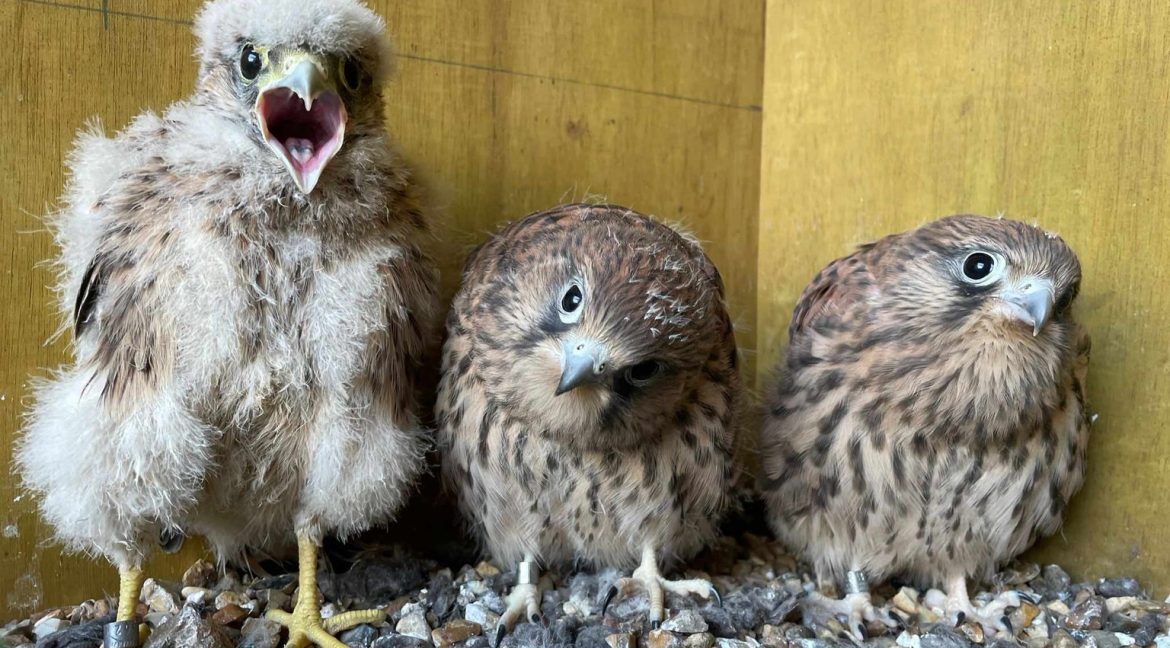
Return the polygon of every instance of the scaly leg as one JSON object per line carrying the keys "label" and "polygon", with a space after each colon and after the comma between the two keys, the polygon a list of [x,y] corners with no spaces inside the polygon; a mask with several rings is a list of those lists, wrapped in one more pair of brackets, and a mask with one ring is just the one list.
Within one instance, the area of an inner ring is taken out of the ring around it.
{"label": "scaly leg", "polygon": [[104,631],[104,644],[106,648],[136,648],[143,640],[143,630],[135,620],[135,613],[144,580],[144,573],[139,567],[119,566],[119,597],[115,621],[106,625]]}
{"label": "scaly leg", "polygon": [[714,597],[718,603],[722,603],[719,594],[712,584],[704,580],[698,579],[671,581],[663,578],[659,572],[654,546],[647,544],[643,547],[642,562],[629,578],[622,578],[610,589],[605,598],[602,611],[603,615],[611,602],[619,592],[623,597],[634,590],[641,588],[647,591],[650,601],[649,620],[652,628],[657,629],[661,624],[665,615],[664,601],[666,592],[682,595],[694,594],[704,599]]}
{"label": "scaly leg", "polygon": [[805,600],[805,611],[822,625],[826,625],[823,616],[843,617],[846,621],[846,627],[851,637],[858,642],[866,640],[865,622],[876,621],[890,628],[898,625],[894,620],[883,615],[872,605],[866,577],[862,570],[855,569],[848,572],[846,580],[846,595],[840,599],[831,598],[816,591],[809,592]]}
{"label": "scaly leg", "polygon": [[540,601],[542,594],[539,587],[539,570],[534,557],[530,554],[525,554],[525,558],[518,566],[518,574],[517,583],[513,588],[507,599],[507,608],[495,628],[493,646],[498,646],[506,634],[512,629],[522,616],[528,619],[529,623],[539,623],[541,619],[540,608]]}
{"label": "scaly leg", "polygon": [[324,648],[346,648],[344,643],[334,638],[333,634],[364,624],[384,623],[386,616],[383,610],[371,610],[351,611],[322,620],[317,599],[319,591],[317,585],[317,544],[307,535],[298,533],[299,575],[299,591],[297,604],[291,613],[280,610],[268,610],[267,617],[289,629],[288,648],[304,648],[310,644],[315,644]]}
{"label": "scaly leg", "polygon": [[1015,630],[1011,626],[1010,618],[1005,614],[1007,607],[1018,607],[1020,603],[1019,595],[1015,592],[1004,592],[979,610],[974,607],[969,597],[964,575],[950,578],[946,584],[947,594],[944,610],[950,620],[957,626],[968,620],[974,620],[981,624],[988,635],[993,636],[1000,634],[1015,637]]}

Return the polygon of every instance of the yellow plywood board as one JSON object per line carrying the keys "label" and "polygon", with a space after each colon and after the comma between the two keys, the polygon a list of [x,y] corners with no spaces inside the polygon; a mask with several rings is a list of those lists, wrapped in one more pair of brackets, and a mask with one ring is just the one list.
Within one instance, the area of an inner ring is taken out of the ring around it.
{"label": "yellow plywood board", "polygon": [[1032,558],[1061,561],[1081,577],[1126,574],[1137,575],[1164,597],[1170,584],[1166,493],[1170,490],[1170,298],[1164,288],[1170,278],[1170,228],[1167,221],[1170,131],[1169,6],[1163,3],[922,1],[907,3],[778,0],[768,3],[762,158],[758,323],[759,371],[764,378],[784,344],[787,323],[799,293],[820,267],[862,242],[954,212],[1002,213],[1060,232],[1078,251],[1086,274],[1077,312],[1094,337],[1088,394],[1100,418],[1094,429],[1086,487],[1073,504],[1063,533],[1043,544]]}
{"label": "yellow plywood board", "polygon": [[[763,48],[763,0],[682,0],[668,3],[616,0],[587,2],[383,1],[369,3],[386,18],[400,53],[398,77],[385,96],[390,126],[443,208],[442,267],[446,294],[452,293],[465,253],[501,222],[567,200],[601,196],[685,225],[703,239],[722,270],[747,352],[754,341],[757,215]],[[0,305],[7,351],[0,372],[0,461],[9,462],[28,378],[67,358],[65,342],[44,343],[59,326],[50,307],[50,272],[36,264],[52,255],[52,243],[38,220],[57,198],[64,181],[61,162],[79,125],[93,115],[115,130],[144,108],[159,110],[190,92],[196,72],[189,22],[200,4],[192,1],[116,0],[9,0],[0,4],[0,49],[5,61],[0,98],[0,163],[4,172],[0,248],[10,251],[0,281]],[[0,501],[12,501],[0,520],[0,608],[14,614],[97,596],[115,589],[114,572],[100,561],[61,556],[11,475],[0,478]],[[154,562],[150,572],[174,579],[200,550],[190,545],[182,556]]]}

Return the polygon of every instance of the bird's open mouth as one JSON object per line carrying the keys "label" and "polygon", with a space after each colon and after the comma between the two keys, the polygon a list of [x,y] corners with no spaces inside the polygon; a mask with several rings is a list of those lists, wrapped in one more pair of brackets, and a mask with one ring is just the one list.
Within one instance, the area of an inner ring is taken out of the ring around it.
{"label": "bird's open mouth", "polygon": [[323,92],[314,98],[306,100],[288,87],[276,87],[263,92],[256,106],[256,111],[262,132],[270,148],[279,154],[301,190],[306,193],[311,192],[325,167],[341,147],[343,141],[347,115],[343,102],[334,92]]}

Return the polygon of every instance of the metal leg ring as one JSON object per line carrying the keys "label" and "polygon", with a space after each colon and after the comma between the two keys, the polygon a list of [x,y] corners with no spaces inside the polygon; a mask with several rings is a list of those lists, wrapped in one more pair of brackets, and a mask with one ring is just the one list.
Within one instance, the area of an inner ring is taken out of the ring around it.
{"label": "metal leg ring", "polygon": [[869,589],[867,579],[865,573],[860,570],[849,570],[846,575],[845,589],[847,594],[853,594],[868,593]]}
{"label": "metal leg ring", "polygon": [[532,561],[521,561],[518,566],[518,584],[524,585],[538,583],[540,575],[539,568],[536,562]]}
{"label": "metal leg ring", "polygon": [[140,639],[139,630],[139,624],[133,620],[127,620],[125,621],[117,621],[106,624],[104,628],[104,644],[105,648],[138,648]]}

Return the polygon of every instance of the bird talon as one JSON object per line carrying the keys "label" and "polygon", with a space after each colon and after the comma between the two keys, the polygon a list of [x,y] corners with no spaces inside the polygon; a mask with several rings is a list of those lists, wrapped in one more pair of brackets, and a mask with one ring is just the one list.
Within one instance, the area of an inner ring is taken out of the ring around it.
{"label": "bird talon", "polygon": [[713,597],[715,601],[716,607],[723,608],[723,603],[722,598],[719,592],[715,586],[711,584],[710,588],[709,597]]}
{"label": "bird talon", "polygon": [[507,632],[507,629],[504,624],[499,624],[496,628],[494,634],[493,632],[492,648],[498,648]]}
{"label": "bird talon", "polygon": [[657,630],[660,628],[661,624],[661,620],[654,619],[650,621],[650,625],[652,630]]}
{"label": "bird talon", "polygon": [[618,593],[618,589],[615,585],[611,585],[603,600],[601,608],[601,614],[603,618],[606,614],[609,606]]}
{"label": "bird talon", "polygon": [[534,625],[541,624],[544,619],[543,615],[539,614],[530,614],[528,617],[528,622]]}
{"label": "bird talon", "polygon": [[955,626],[961,626],[965,622],[966,618],[966,613],[963,611],[959,611],[956,615],[956,621]]}

